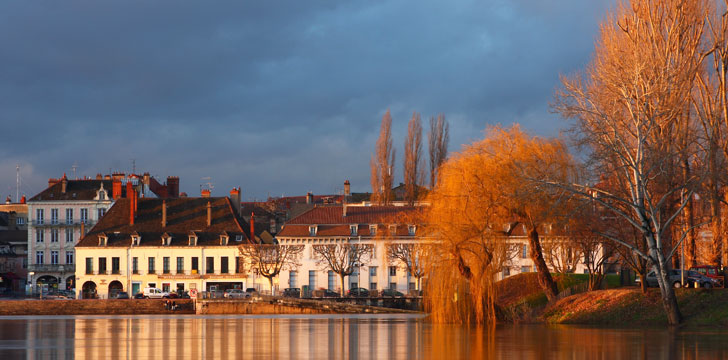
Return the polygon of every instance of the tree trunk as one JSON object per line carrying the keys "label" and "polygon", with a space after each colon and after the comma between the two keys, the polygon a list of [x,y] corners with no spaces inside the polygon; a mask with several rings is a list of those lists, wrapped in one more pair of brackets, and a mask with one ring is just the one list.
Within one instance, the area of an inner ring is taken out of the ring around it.
{"label": "tree trunk", "polygon": [[341,296],[344,297],[345,295],[345,285],[344,287],[345,281],[345,275],[341,274],[339,274],[340,278],[341,286]]}
{"label": "tree trunk", "polygon": [[657,259],[659,263],[653,266],[660,286],[661,298],[668,321],[669,325],[679,325],[682,320],[682,316],[679,310],[675,293],[672,284],[669,280],[667,262],[662,254],[654,247],[651,255],[653,259]]}
{"label": "tree trunk", "polygon": [[272,296],[275,296],[275,293],[273,285],[273,277],[267,277],[267,278],[269,282],[271,293]]}
{"label": "tree trunk", "polygon": [[648,288],[646,278],[647,270],[638,272],[640,277],[640,284],[641,292],[644,294],[646,294],[648,290]]}
{"label": "tree trunk", "polygon": [[540,244],[539,235],[535,227],[529,229],[528,234],[531,260],[532,260],[537,271],[537,275],[540,285],[550,302],[555,301],[557,297],[558,293],[557,285],[553,279],[545,262]]}

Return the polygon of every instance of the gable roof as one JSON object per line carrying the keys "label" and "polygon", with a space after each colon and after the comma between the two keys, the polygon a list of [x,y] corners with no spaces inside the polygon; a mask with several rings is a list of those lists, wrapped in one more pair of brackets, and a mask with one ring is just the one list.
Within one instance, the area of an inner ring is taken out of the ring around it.
{"label": "gable roof", "polygon": [[84,179],[80,180],[67,180],[66,192],[62,194],[62,182],[57,182],[31,198],[28,202],[43,201],[57,201],[61,200],[89,201],[95,198],[102,183],[109,197],[111,197],[112,189],[112,180],[95,180]]}
{"label": "gable roof", "polygon": [[[244,221],[237,216],[228,198],[177,198],[173,199],[139,198],[137,206],[137,215],[133,225],[130,224],[130,200],[126,198],[118,199],[106,214],[76,246],[81,247],[98,247],[98,239],[100,234],[108,237],[106,247],[129,247],[131,243],[131,235],[136,232],[141,238],[139,246],[161,246],[161,240],[164,233],[168,234],[172,239],[169,246],[188,246],[188,239],[191,233],[197,235],[197,246],[236,246],[241,243],[235,241],[235,237],[241,235],[244,241],[248,241]],[[163,201],[167,203],[167,225],[162,228],[162,209]],[[209,201],[212,215],[212,225],[207,227],[207,205]],[[220,245],[220,235],[227,233],[230,238],[228,245]]]}
{"label": "gable roof", "polygon": [[[342,205],[330,206],[315,207],[288,221],[277,236],[283,237],[290,236],[310,237],[309,226],[315,225],[317,229],[316,236],[351,236],[351,226],[355,225],[357,229],[356,236],[373,236],[370,230],[370,225],[376,225],[377,231],[392,236],[409,236],[408,225],[416,225],[404,223],[406,218],[414,218],[422,208],[410,206],[347,206],[347,213],[344,217]],[[389,224],[398,224],[394,233],[389,233]]]}

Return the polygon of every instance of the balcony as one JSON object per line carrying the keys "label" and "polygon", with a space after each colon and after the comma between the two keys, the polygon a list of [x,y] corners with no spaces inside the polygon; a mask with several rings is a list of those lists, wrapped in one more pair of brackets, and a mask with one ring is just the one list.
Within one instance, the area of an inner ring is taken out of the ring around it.
{"label": "balcony", "polygon": [[75,264],[28,264],[28,272],[35,272],[39,273],[44,272],[71,273],[75,272]]}
{"label": "balcony", "polygon": [[42,221],[34,220],[30,222],[33,226],[40,227],[38,226],[49,227],[80,227],[83,223],[88,228],[90,228],[97,223],[89,220],[83,221],[75,221],[70,223],[63,221],[58,221],[54,222],[50,221]]}

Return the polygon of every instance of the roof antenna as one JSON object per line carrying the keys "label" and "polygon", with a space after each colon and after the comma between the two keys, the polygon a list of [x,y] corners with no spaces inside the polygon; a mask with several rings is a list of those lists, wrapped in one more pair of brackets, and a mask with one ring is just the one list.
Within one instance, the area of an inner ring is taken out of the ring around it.
{"label": "roof antenna", "polygon": [[74,175],[74,179],[78,179],[76,175],[76,171],[78,166],[77,167],[77,163],[75,160],[72,166],[72,170]]}
{"label": "roof antenna", "polygon": [[132,163],[132,174],[136,174],[136,172],[135,159],[133,158],[131,159]]}
{"label": "roof antenna", "polygon": [[19,199],[20,178],[20,171],[19,164],[16,164],[16,202],[20,202]]}

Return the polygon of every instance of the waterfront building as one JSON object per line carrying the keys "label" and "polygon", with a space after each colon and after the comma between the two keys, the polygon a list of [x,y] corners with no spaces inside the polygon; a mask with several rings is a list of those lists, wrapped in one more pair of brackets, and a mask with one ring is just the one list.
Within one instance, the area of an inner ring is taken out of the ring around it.
{"label": "waterfront building", "polygon": [[190,293],[249,287],[249,281],[238,247],[249,240],[243,221],[239,216],[239,190],[233,195],[234,201],[226,197],[209,197],[209,191],[202,191],[205,197],[191,198],[163,199],[128,197],[117,200],[100,222],[87,233],[75,247],[79,264],[75,270],[75,276],[83,297],[112,297],[116,292],[125,291],[132,295],[147,287],[156,287],[166,291],[190,291]]}
{"label": "waterfront building", "polygon": [[24,195],[19,202],[13,203],[9,196],[4,204],[0,204],[0,277],[2,280],[0,283],[0,292],[8,294],[16,294],[24,292],[26,283],[28,263],[27,258],[28,245],[27,240],[28,206]]}

